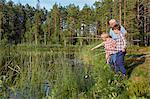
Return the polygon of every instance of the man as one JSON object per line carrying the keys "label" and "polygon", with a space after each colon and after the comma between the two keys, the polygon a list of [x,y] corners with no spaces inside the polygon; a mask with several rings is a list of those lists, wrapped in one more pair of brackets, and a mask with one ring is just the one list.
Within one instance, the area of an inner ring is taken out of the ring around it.
{"label": "man", "polygon": [[[115,39],[114,40],[118,38],[116,34],[112,29],[116,24],[120,24],[118,23],[117,22],[115,19],[111,19],[109,22],[109,26],[111,27],[109,33],[109,35],[113,38],[111,39]],[[122,34],[123,32],[123,36],[126,37],[127,33],[127,32],[123,26],[122,25],[120,30]],[[98,45],[91,49],[92,50],[93,50],[100,47],[104,45],[104,43],[102,43]]]}
{"label": "man", "polygon": [[[116,24],[120,24],[114,19],[111,19],[109,22],[110,29],[109,33],[113,40],[114,38],[114,41],[117,37],[117,36],[113,30],[112,29]],[[122,34],[123,32],[124,38],[127,34],[127,32],[123,26],[122,25],[120,30]]]}

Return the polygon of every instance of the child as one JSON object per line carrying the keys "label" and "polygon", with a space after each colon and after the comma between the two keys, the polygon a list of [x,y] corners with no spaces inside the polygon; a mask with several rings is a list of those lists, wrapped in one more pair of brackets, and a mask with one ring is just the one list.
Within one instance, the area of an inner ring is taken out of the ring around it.
{"label": "child", "polygon": [[115,54],[116,56],[115,52],[116,54],[115,48],[116,50],[115,46],[116,48],[116,44],[115,40],[112,39],[109,35],[110,34],[104,33],[100,35],[102,36],[101,37],[103,41],[102,43],[91,49],[92,50],[93,50],[103,45],[104,45],[105,49],[106,55],[105,55],[107,63],[110,64],[111,68],[114,68],[111,66],[115,65],[115,61],[116,57]]}
{"label": "child", "polygon": [[115,40],[116,42],[116,52],[117,50],[116,57],[116,63],[115,70],[116,72],[121,71],[124,76],[126,75],[126,69],[124,67],[124,58],[126,51],[126,42],[125,38],[121,32],[120,29],[121,28],[120,25],[116,25],[112,28],[115,33],[116,33],[117,37]]}

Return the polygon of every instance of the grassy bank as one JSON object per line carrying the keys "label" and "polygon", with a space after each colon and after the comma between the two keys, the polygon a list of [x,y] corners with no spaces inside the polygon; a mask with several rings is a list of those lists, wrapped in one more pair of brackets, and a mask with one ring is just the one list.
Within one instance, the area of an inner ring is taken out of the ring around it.
{"label": "grassy bank", "polygon": [[40,98],[57,99],[93,99],[102,98],[106,99],[113,98],[119,98],[123,99],[132,98],[137,98],[141,97],[147,99],[150,95],[150,84],[149,80],[150,76],[149,69],[149,47],[145,48],[135,46],[128,49],[128,52],[125,60],[127,72],[127,78],[123,79],[121,75],[117,75],[111,71],[105,60],[105,55],[103,47],[94,51],[89,50],[97,44],[85,46],[80,47],[76,46],[71,46],[63,47],[57,46],[49,47],[31,46],[18,45],[20,46],[9,46],[1,47],[0,66],[1,73],[0,78],[1,78],[0,83],[0,96],[3,98],[37,98],[42,99]]}

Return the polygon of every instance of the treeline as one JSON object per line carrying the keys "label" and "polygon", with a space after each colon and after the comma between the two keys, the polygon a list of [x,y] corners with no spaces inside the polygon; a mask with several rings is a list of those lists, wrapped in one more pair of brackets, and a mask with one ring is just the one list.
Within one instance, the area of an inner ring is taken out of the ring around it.
{"label": "treeline", "polygon": [[[33,44],[46,44],[44,45],[51,44],[77,44],[79,40],[77,37],[94,37],[94,35],[97,35],[102,33],[103,32],[109,32],[109,30],[108,21],[112,18],[119,20],[122,25],[127,29],[128,33],[128,40],[132,42],[137,39],[141,40],[141,44],[149,45],[150,37],[150,35],[148,35],[150,31],[150,19],[149,10],[150,10],[148,6],[149,0],[103,0],[95,2],[92,7],[86,5],[81,9],[73,4],[66,6],[65,7],[57,4],[54,4],[51,10],[49,11],[44,8],[41,9],[32,7],[28,4],[24,5],[18,4],[14,4],[14,2],[10,1],[6,2],[6,0],[0,0],[0,39],[2,42],[6,42],[12,44],[18,44],[22,43]],[[88,44],[90,40],[85,39],[82,41]]]}

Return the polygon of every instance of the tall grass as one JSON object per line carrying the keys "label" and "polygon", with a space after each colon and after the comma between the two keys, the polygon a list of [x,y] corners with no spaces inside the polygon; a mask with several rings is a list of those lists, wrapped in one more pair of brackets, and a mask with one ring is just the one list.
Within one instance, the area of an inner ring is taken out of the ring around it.
{"label": "tall grass", "polygon": [[[51,99],[97,99],[102,98],[106,99],[113,98],[129,98],[129,96],[135,92],[131,90],[133,83],[122,79],[121,75],[114,73],[106,63],[104,49],[102,48],[92,51],[90,49],[97,44],[92,45],[79,47],[80,46],[54,47],[44,47],[43,49],[39,46],[31,46],[33,47],[25,46],[9,46],[1,47],[0,56],[0,68],[1,72],[0,79],[0,96],[3,98],[14,98],[16,97],[22,99],[22,98],[33,99],[46,99],[44,98]],[[146,89],[143,93],[148,91]],[[134,87],[136,91],[137,87]],[[141,89],[140,85],[138,88]]]}
{"label": "tall grass", "polygon": [[[29,48],[22,48],[14,46],[4,51],[3,55],[1,56],[3,63],[2,61],[1,67],[3,72],[4,73],[0,74],[5,76],[5,82],[3,81],[5,85],[5,87],[3,91],[3,97],[14,97],[18,95],[18,97],[23,98],[39,98],[48,97],[51,99],[63,99],[70,98],[68,99],[86,98],[90,98],[88,99],[94,98],[103,97],[105,98],[112,94],[109,89],[111,85],[107,82],[113,78],[110,72],[109,67],[109,66],[105,64],[105,60],[103,50],[101,50],[102,52],[98,50],[95,52],[90,51],[91,46],[85,46],[81,48],[75,48],[73,49],[68,47],[64,48],[53,48],[45,50],[44,51],[40,48],[35,46],[35,48],[30,50],[29,52]],[[115,90],[110,90],[113,91]]]}
{"label": "tall grass", "polygon": [[54,48],[44,51],[37,48],[30,50],[32,51],[27,51],[30,49],[24,49],[26,48],[21,49],[18,47],[14,46],[9,49],[2,50],[1,57],[1,65],[0,63],[1,69],[1,75],[5,75],[5,82],[2,78],[1,80],[3,83],[4,87],[2,91],[2,96],[5,97],[14,97],[18,95],[20,95],[18,97],[30,98],[33,97],[44,98],[42,97],[56,98],[77,97],[78,95],[84,88],[80,88],[83,84],[81,86],[81,82],[84,83],[83,78],[84,80],[84,69],[81,61],[77,58],[75,54],[77,53],[78,49],[64,48]]}
{"label": "tall grass", "polygon": [[91,76],[93,81],[92,85],[88,91],[88,94],[86,95],[90,95],[92,99],[101,98],[112,98],[123,97],[121,96],[126,89],[125,82],[126,81],[121,79],[123,78],[119,75],[116,75],[110,68],[106,63],[104,49],[102,48],[98,49],[94,51],[89,50],[96,44],[88,46],[82,50],[81,58],[82,58],[84,62],[92,65],[90,74]]}

